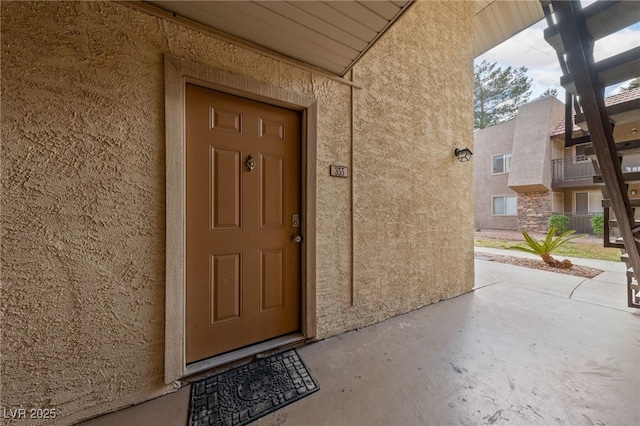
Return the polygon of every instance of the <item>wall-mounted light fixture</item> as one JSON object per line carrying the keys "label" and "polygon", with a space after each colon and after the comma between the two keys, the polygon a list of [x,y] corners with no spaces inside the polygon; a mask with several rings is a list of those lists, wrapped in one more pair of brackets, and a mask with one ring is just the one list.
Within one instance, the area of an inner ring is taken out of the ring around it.
{"label": "wall-mounted light fixture", "polygon": [[471,157],[473,154],[471,150],[467,148],[462,149],[460,148],[455,148],[454,153],[454,154],[460,162],[465,162],[470,161]]}
{"label": "wall-mounted light fixture", "polygon": [[637,129],[635,127],[631,129],[631,134],[635,134],[637,133]]}
{"label": "wall-mounted light fixture", "polygon": [[635,190],[631,190],[631,195],[636,195],[637,193],[638,192],[634,189]]}

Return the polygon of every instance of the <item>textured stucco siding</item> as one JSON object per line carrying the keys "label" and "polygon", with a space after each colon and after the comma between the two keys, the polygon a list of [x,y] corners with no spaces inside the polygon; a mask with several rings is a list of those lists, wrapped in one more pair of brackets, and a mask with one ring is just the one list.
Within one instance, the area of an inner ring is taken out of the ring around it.
{"label": "textured stucco siding", "polygon": [[[552,96],[520,105],[516,118],[475,132],[474,143],[476,147],[474,169],[474,201],[476,226],[493,229],[521,229],[523,224],[533,221],[535,215],[535,223],[543,223],[540,217],[549,215],[547,206],[533,207],[531,193],[548,192],[551,187],[553,146],[548,136],[563,116],[564,105]],[[518,195],[518,213],[513,216],[502,216],[492,215],[492,197]],[[509,173],[493,174],[492,158],[496,155],[512,153],[511,167]]]}
{"label": "textured stucco siding", "polygon": [[517,229],[518,216],[494,216],[492,210],[493,196],[511,196],[517,193],[508,187],[509,173],[493,174],[493,157],[497,155],[510,154],[513,149],[516,118],[499,124],[475,131],[474,136],[474,144],[475,148],[473,157],[474,191],[474,220],[476,226],[489,229]]}
{"label": "textured stucco siding", "polygon": [[355,253],[354,309],[343,311],[355,317],[354,321],[368,323],[468,291],[473,282],[473,230],[472,163],[459,163],[452,154],[456,146],[473,148],[472,118],[472,57],[468,40],[473,28],[469,9],[473,4],[458,2],[418,2],[368,53],[355,67],[354,79],[364,87],[355,93],[354,167],[355,243],[358,249]]}
{"label": "textured stucco siding", "polygon": [[138,401],[170,390],[162,381],[164,341],[164,112],[162,63],[160,52],[168,48],[160,22],[121,6],[85,2],[69,3],[2,2],[2,256],[2,296],[3,300],[2,349],[2,408],[56,408],[59,423],[69,422],[79,410],[88,415],[105,408]]}
{"label": "textured stucco siding", "polygon": [[[165,284],[165,162],[163,53],[169,53],[316,98],[318,107],[317,140],[317,337],[324,338],[469,291],[473,285],[473,208],[471,163],[461,164],[452,157],[454,146],[472,146],[472,2],[419,2],[367,53],[354,70],[354,78],[363,88],[358,90],[311,72],[116,3],[78,2],[2,2],[2,76],[2,325],[1,408],[57,408],[61,425],[143,401],[174,389],[163,383]],[[350,165],[353,136],[353,229],[351,219],[351,180],[329,177],[329,164]],[[352,89],[355,97],[353,129],[351,123]],[[355,238],[355,258],[351,257],[351,237]]]}
{"label": "textured stucco siding", "polygon": [[552,174],[551,163],[552,147],[549,136],[564,114],[564,105],[554,97],[547,97],[519,106],[514,135],[514,144],[512,164],[508,185],[517,192],[545,192],[551,189]]}

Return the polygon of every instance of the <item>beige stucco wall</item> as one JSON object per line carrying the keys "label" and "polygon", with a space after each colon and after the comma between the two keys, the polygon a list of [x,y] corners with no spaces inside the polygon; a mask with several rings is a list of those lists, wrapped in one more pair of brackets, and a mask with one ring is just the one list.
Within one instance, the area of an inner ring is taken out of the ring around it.
{"label": "beige stucco wall", "polygon": [[355,215],[356,221],[354,235],[356,244],[354,293],[355,309],[344,311],[358,321],[371,322],[468,291],[473,280],[473,198],[472,163],[459,163],[452,154],[456,146],[473,148],[472,57],[469,43],[472,25],[469,15],[470,4],[459,2],[419,2],[355,67],[355,80],[362,83],[364,88],[355,94],[355,152],[354,161]]}
{"label": "beige stucco wall", "polygon": [[[314,97],[318,100],[317,195],[317,284],[318,338],[323,338],[468,291],[473,286],[472,187],[471,163],[461,164],[452,157],[454,146],[472,146],[471,51],[473,4],[460,2],[418,2],[355,67],[354,77],[363,88],[355,91],[353,138],[354,226],[351,230],[351,180],[328,177],[329,164],[348,164],[351,160],[351,89],[346,85],[190,29],[113,3],[75,2],[62,3],[2,2],[2,311],[1,408],[57,408],[59,424],[67,424],[174,390],[163,384],[165,233],[165,168],[163,54],[169,53]],[[355,263],[350,254],[352,234],[355,239]]]}
{"label": "beige stucco wall", "polygon": [[[548,192],[551,188],[552,174],[552,159],[554,148],[549,139],[549,135],[563,116],[564,105],[553,96],[532,101],[518,107],[517,118],[474,132],[474,143],[476,147],[474,166],[474,199],[476,224],[482,228],[497,229],[521,229],[521,224],[531,221],[527,217],[533,194]],[[492,213],[493,196],[511,196],[518,195],[518,216],[497,216]],[[509,173],[493,174],[492,156],[512,153],[511,167]],[[536,210],[529,213],[537,216],[543,213]],[[547,209],[543,207],[544,215],[548,215]],[[542,218],[535,221],[542,223]],[[523,212],[523,206],[527,206]]]}
{"label": "beige stucco wall", "polygon": [[518,216],[493,215],[493,196],[512,196],[518,194],[508,187],[509,173],[493,174],[493,157],[497,155],[511,154],[513,150],[516,119],[512,119],[474,132],[474,144],[475,148],[473,160],[474,188],[474,219],[476,226],[485,229],[517,229]]}
{"label": "beige stucco wall", "polygon": [[546,97],[542,99],[538,99],[518,107],[518,112],[514,134],[513,157],[508,183],[509,187],[518,192],[544,192],[551,190],[552,172],[552,147],[549,141],[549,136],[560,120],[564,115],[564,104],[554,97]]}

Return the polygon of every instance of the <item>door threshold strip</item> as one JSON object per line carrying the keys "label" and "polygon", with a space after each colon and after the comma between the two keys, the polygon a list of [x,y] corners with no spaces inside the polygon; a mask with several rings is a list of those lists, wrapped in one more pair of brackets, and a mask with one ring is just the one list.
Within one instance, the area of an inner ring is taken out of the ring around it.
{"label": "door threshold strip", "polygon": [[298,332],[294,334],[286,335],[253,345],[216,356],[187,365],[184,371],[185,377],[224,365],[268,351],[303,341],[307,338]]}

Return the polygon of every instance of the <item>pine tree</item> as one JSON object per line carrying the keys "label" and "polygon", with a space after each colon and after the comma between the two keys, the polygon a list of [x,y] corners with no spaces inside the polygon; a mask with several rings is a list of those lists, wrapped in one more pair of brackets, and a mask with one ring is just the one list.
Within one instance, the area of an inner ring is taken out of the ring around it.
{"label": "pine tree", "polygon": [[553,88],[554,89],[547,89],[536,99],[540,99],[542,98],[551,96],[556,97],[558,96],[558,92],[557,89]]}
{"label": "pine tree", "polygon": [[480,129],[515,117],[518,105],[527,102],[531,94],[530,90],[532,79],[526,75],[527,67],[516,68],[508,67],[504,69],[497,67],[497,63],[490,63],[485,60],[480,64],[474,66],[474,128]]}
{"label": "pine tree", "polygon": [[640,77],[638,77],[633,80],[631,80],[627,86],[623,87],[622,86],[622,91],[626,91],[634,89],[640,87]]}

